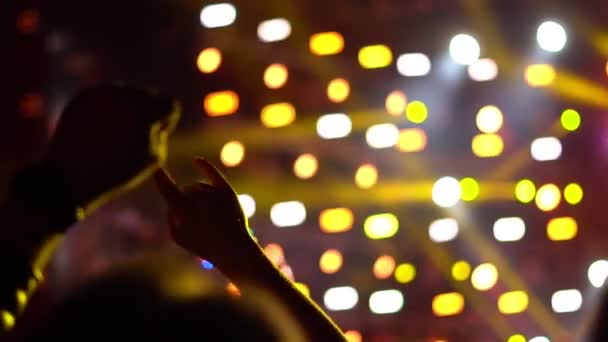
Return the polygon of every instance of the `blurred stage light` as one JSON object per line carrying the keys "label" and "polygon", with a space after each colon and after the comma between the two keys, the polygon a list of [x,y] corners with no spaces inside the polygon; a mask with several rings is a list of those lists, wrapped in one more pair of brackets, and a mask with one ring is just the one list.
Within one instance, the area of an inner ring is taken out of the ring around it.
{"label": "blurred stage light", "polygon": [[256,209],[256,203],[252,196],[247,194],[239,194],[238,197],[239,202],[244,214],[247,218],[251,218],[255,213]]}
{"label": "blurred stage light", "polygon": [[455,292],[450,292],[437,295],[433,298],[432,303],[432,309],[434,314],[439,317],[453,316],[461,313],[464,309],[465,304],[464,299],[461,293]]}
{"label": "blurred stage light", "polygon": [[222,91],[214,92],[207,94],[204,99],[204,107],[205,111],[208,115],[213,117],[217,116],[221,116],[233,114],[238,110],[239,106],[239,96],[233,91],[228,90]]}
{"label": "blurred stage light", "polygon": [[392,276],[395,269],[396,263],[393,257],[386,255],[384,255],[377,258],[373,265],[373,273],[376,278],[381,279],[386,279]]}
{"label": "blurred stage light", "polygon": [[501,111],[498,107],[492,105],[488,105],[481,108],[478,112],[476,118],[476,124],[478,128],[481,132],[490,134],[498,132],[501,128],[503,124],[503,115]]}
{"label": "blurred stage light", "polygon": [[294,286],[303,294],[307,297],[310,297],[310,292],[309,288],[306,284],[298,282],[294,282]]}
{"label": "blurred stage light", "polygon": [[576,237],[578,228],[577,223],[575,219],[571,217],[561,217],[557,218],[554,218],[549,221],[547,225],[547,235],[550,240],[555,241],[559,241],[570,240]]}
{"label": "blurred stage light", "polygon": [[294,163],[293,168],[294,173],[298,178],[303,179],[308,179],[313,177],[316,173],[318,169],[318,162],[315,156],[309,153],[307,153],[299,156]]}
{"label": "blurred stage light", "polygon": [[400,74],[404,76],[414,77],[427,75],[431,69],[431,61],[425,54],[421,53],[407,53],[399,56],[397,60],[397,69]]}
{"label": "blurred stage light", "polygon": [[487,158],[496,157],[502,154],[504,148],[504,144],[502,139],[500,135],[494,134],[478,134],[473,138],[471,146],[473,153],[478,157],[483,158]]}
{"label": "blurred stage light", "polygon": [[452,207],[456,205],[460,199],[461,193],[460,183],[455,178],[451,177],[442,177],[435,182],[432,189],[432,199],[435,204],[441,207],[445,208]]}
{"label": "blurred stage light", "polygon": [[388,314],[397,312],[401,310],[404,304],[404,298],[402,294],[399,290],[393,289],[388,290],[384,290],[378,291],[372,293],[369,299],[369,307],[372,312],[376,314]]}
{"label": "blurred stage light", "polygon": [[277,63],[269,65],[264,72],[263,79],[266,86],[271,89],[276,89],[280,88],[285,85],[288,79],[288,71],[286,67],[282,64],[275,64]]}
{"label": "blurred stage light", "polygon": [[376,149],[386,148],[391,147],[396,145],[399,139],[399,130],[397,126],[391,123],[386,123],[382,124],[377,124],[369,127],[366,131],[366,140],[369,146]]}
{"label": "blurred stage light", "polygon": [[575,183],[569,183],[564,189],[564,193],[563,193],[565,201],[571,205],[575,205],[581,202],[583,198],[583,190],[581,186],[579,184]]}
{"label": "blurred stage light", "polygon": [[201,259],[201,267],[206,270],[210,270],[214,268],[214,265],[210,262],[204,259]]}
{"label": "blurred stage light", "polygon": [[551,84],[554,80],[556,76],[555,68],[549,64],[534,64],[527,67],[525,71],[525,78],[528,85],[532,87],[538,87],[547,86]]}
{"label": "blurred stage light", "polygon": [[312,54],[321,56],[337,54],[343,51],[344,47],[344,38],[340,33],[336,32],[325,32],[323,33],[318,33],[311,36],[309,42],[309,48]]}
{"label": "blurred stage light", "polygon": [[419,128],[406,128],[400,130],[399,135],[398,141],[396,146],[398,151],[405,152],[419,152],[425,149],[427,142],[427,138],[426,134],[424,130]]}
{"label": "blurred stage light", "polygon": [[283,40],[289,37],[291,33],[291,26],[288,20],[284,18],[277,18],[273,19],[262,21],[258,26],[257,31],[258,38],[263,42],[274,42]]}
{"label": "blurred stage light", "polygon": [[305,221],[306,217],[306,210],[304,206],[301,202],[295,201],[289,201],[287,202],[282,202],[275,204],[271,207],[270,214],[271,220],[276,226],[281,227],[287,227],[296,226],[301,224]]}
{"label": "blurred stage light", "polygon": [[261,115],[261,120],[264,126],[270,128],[275,128],[289,125],[295,120],[296,114],[295,108],[290,103],[285,102],[281,103],[277,103],[268,105],[262,108]]}
{"label": "blurred stage light", "polygon": [[235,21],[237,13],[236,8],[232,4],[228,3],[218,3],[205,6],[201,11],[200,16],[200,20],[202,25],[207,28],[214,28],[228,26],[232,24]]}
{"label": "blurred stage light", "polygon": [[368,189],[372,187],[376,184],[378,178],[378,174],[377,170],[375,166],[371,164],[362,164],[357,170],[355,174],[355,182],[358,187],[364,189]]}
{"label": "blurred stage light", "polygon": [[601,288],[605,285],[608,274],[608,260],[595,260],[589,267],[587,273],[588,278],[591,285],[597,288]]}
{"label": "blurred stage light", "polygon": [[202,50],[198,55],[197,60],[197,67],[201,73],[212,73],[218,69],[221,64],[222,60],[222,56],[220,50],[216,48],[211,47]]}
{"label": "blurred stage light", "polygon": [[319,223],[321,230],[326,233],[338,233],[347,231],[351,229],[354,223],[354,217],[353,213],[350,209],[346,208],[334,208],[323,210],[320,214],[319,219]]}
{"label": "blurred stage light", "polygon": [[232,167],[236,166],[240,164],[244,158],[245,154],[245,149],[243,145],[238,141],[230,141],[223,146],[220,153],[220,158],[223,164],[228,167]]}
{"label": "blurred stage light", "polygon": [[529,203],[533,201],[535,197],[536,193],[536,186],[531,180],[527,179],[523,179],[518,181],[515,187],[515,196],[518,201],[522,203]]}
{"label": "blurred stage light", "polygon": [[232,282],[229,282],[226,286],[226,290],[228,294],[232,297],[240,297],[241,293],[239,288]]}
{"label": "blurred stage light", "polygon": [[561,194],[560,190],[556,185],[552,184],[545,184],[539,188],[536,194],[535,202],[538,208],[542,211],[548,212],[556,208],[559,204],[561,200]]}
{"label": "blurred stage light", "polygon": [[526,337],[520,334],[513,334],[515,335],[511,335],[508,339],[507,342],[526,342]]}
{"label": "blurred stage light", "polygon": [[456,63],[466,65],[471,65],[479,59],[481,51],[480,46],[476,39],[470,35],[466,34],[458,34],[452,38],[449,44],[449,51],[452,58]]}
{"label": "blurred stage light", "polygon": [[493,226],[493,230],[494,236],[497,241],[506,242],[517,241],[522,239],[525,234],[526,230],[525,223],[520,217],[504,217],[496,220]]}
{"label": "blurred stage light", "polygon": [[537,161],[549,161],[558,159],[561,155],[562,151],[562,146],[560,141],[555,137],[542,137],[534,140],[531,144],[530,151],[533,158]]}
{"label": "blurred stage light", "polygon": [[468,74],[471,79],[478,82],[494,80],[498,74],[498,67],[494,60],[487,58],[483,58],[485,59],[480,59],[468,66]]}
{"label": "blurred stage light", "polygon": [[497,304],[500,312],[504,314],[515,314],[520,313],[526,310],[528,306],[529,301],[527,293],[523,291],[512,291],[501,294],[498,300]]}
{"label": "blurred stage light", "polygon": [[562,112],[560,119],[561,124],[564,129],[568,131],[574,131],[578,129],[581,123],[581,118],[580,114],[576,111],[572,109],[567,109]]}
{"label": "blurred stage light", "polygon": [[415,266],[409,263],[403,263],[399,265],[398,265],[395,270],[394,275],[395,278],[398,283],[404,284],[412,282],[415,278],[416,274],[416,270]]}
{"label": "blurred stage light", "polygon": [[284,252],[283,248],[280,245],[276,243],[268,243],[264,248],[264,252],[267,257],[273,264],[274,265],[278,267],[281,265],[285,263],[285,259]]}
{"label": "blurred stage light", "polygon": [[318,120],[317,119],[316,129],[319,136],[324,139],[335,139],[345,137],[349,135],[352,129],[352,123],[350,118],[346,114],[342,113],[334,113],[320,116]]}
{"label": "blurred stage light", "polygon": [[461,260],[454,263],[451,268],[451,274],[453,279],[459,281],[463,281],[468,279],[470,275],[471,271],[471,267],[469,263],[463,260]]}
{"label": "blurred stage light", "polygon": [[557,291],[552,295],[551,300],[552,307],[554,312],[558,313],[562,313],[573,312],[577,311],[581,308],[583,299],[580,291],[576,289],[569,289]]}
{"label": "blurred stage light", "polygon": [[536,38],[539,45],[543,50],[550,52],[558,52],[562,50],[565,46],[567,42],[567,34],[563,26],[556,22],[552,21],[546,21],[539,25],[537,31]]}
{"label": "blurred stage light", "polygon": [[428,232],[430,239],[434,242],[438,243],[450,241],[456,238],[458,234],[459,230],[458,222],[452,218],[446,218],[433,221],[429,226]]}
{"label": "blurred stage light", "polygon": [[372,45],[363,47],[359,50],[358,55],[358,59],[359,63],[363,68],[370,69],[380,68],[388,66],[392,63],[392,52],[388,46],[379,44],[380,45]]}
{"label": "blurred stage light", "polygon": [[381,214],[372,215],[366,218],[364,222],[364,231],[366,236],[371,239],[384,239],[389,238],[395,235],[399,228],[399,223],[397,218],[395,215],[388,213],[383,213]]}
{"label": "blurred stage light", "polygon": [[356,306],[358,302],[359,297],[357,291],[353,287],[347,286],[337,287],[329,288],[325,293],[323,298],[324,304],[328,310],[335,311],[349,310]]}
{"label": "blurred stage light", "polygon": [[532,338],[527,342],[551,342],[547,337],[543,336],[537,336]]}
{"label": "blurred stage light", "polygon": [[462,201],[471,201],[475,200],[478,196],[480,191],[479,183],[475,179],[470,177],[467,177],[460,180],[461,196]]}
{"label": "blurred stage light", "polygon": [[362,342],[362,337],[361,333],[355,330],[349,330],[345,332],[344,333],[344,338],[345,336],[347,342]]}
{"label": "blurred stage light", "polygon": [[348,97],[350,93],[350,86],[348,81],[341,78],[337,78],[330,81],[327,88],[327,94],[328,98],[331,102],[338,103],[345,101]]}
{"label": "blurred stage light", "polygon": [[474,288],[480,291],[485,291],[490,289],[495,286],[498,279],[498,272],[496,268],[493,264],[489,263],[483,263],[474,269],[471,275],[471,282]]}
{"label": "blurred stage light", "polygon": [[416,100],[411,102],[407,104],[406,109],[406,118],[412,122],[418,124],[423,123],[427,119],[428,115],[428,109],[425,103],[421,101]]}
{"label": "blurred stage light", "polygon": [[385,101],[385,108],[389,114],[395,116],[399,116],[403,114],[405,110],[407,103],[407,97],[402,91],[396,90],[388,94]]}
{"label": "blurred stage light", "polygon": [[340,270],[343,263],[343,259],[342,255],[339,250],[333,249],[329,249],[322,254],[319,260],[319,266],[322,272],[328,274],[333,274]]}

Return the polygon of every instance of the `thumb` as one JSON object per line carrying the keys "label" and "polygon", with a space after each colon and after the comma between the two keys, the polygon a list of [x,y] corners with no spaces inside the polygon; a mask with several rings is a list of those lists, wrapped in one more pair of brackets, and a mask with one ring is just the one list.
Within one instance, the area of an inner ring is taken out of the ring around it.
{"label": "thumb", "polygon": [[170,204],[177,205],[179,206],[182,201],[182,192],[176,184],[171,178],[167,171],[163,168],[159,168],[154,175],[155,182],[159,191],[166,201]]}
{"label": "thumb", "polygon": [[202,175],[206,177],[209,180],[210,184],[221,188],[225,190],[233,191],[231,186],[219,170],[218,170],[210,163],[206,160],[200,157],[196,157],[194,161],[195,165]]}

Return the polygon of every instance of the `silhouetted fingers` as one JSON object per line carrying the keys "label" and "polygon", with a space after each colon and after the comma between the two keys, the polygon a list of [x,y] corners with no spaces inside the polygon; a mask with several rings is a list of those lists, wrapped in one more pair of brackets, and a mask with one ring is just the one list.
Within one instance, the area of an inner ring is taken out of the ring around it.
{"label": "silhouetted fingers", "polygon": [[228,182],[219,170],[217,170],[214,166],[204,159],[200,157],[195,157],[194,163],[198,170],[206,177],[210,184],[224,189],[232,191],[232,188]]}
{"label": "silhouetted fingers", "polygon": [[154,174],[154,178],[158,189],[161,194],[165,199],[165,200],[171,204],[175,204],[180,205],[183,199],[181,191],[174,181],[171,178],[167,171],[160,167]]}

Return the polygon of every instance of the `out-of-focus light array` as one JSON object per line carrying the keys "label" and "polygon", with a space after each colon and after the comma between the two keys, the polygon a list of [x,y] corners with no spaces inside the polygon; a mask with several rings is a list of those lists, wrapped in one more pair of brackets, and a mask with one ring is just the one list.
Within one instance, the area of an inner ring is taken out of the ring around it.
{"label": "out-of-focus light array", "polygon": [[394,116],[398,116],[402,115],[405,111],[407,103],[407,97],[404,92],[399,90],[395,90],[388,94],[385,101],[385,106],[386,110],[389,114]]}
{"label": "out-of-focus light array", "polygon": [[480,59],[467,67],[468,74],[471,79],[478,82],[490,81],[495,79],[498,74],[498,67],[495,61],[488,58],[483,58],[485,59]]}
{"label": "out-of-focus light array", "polygon": [[381,213],[383,214],[378,214],[367,217],[364,223],[364,231],[366,236],[371,239],[382,239],[389,238],[395,235],[399,228],[399,222],[396,216],[392,214],[388,213]]}
{"label": "out-of-focus light array", "polygon": [[465,303],[464,298],[461,293],[455,292],[450,292],[437,295],[433,298],[432,303],[432,309],[434,314],[439,317],[453,316],[461,313],[464,309]]}
{"label": "out-of-focus light array", "polygon": [[529,301],[527,293],[523,291],[512,291],[510,292],[506,292],[499,296],[497,304],[500,312],[504,314],[515,314],[520,313],[526,310],[528,306]]}
{"label": "out-of-focus light array", "polygon": [[511,335],[508,339],[507,342],[526,342],[526,337],[520,334],[513,334],[515,335]]}
{"label": "out-of-focus light array", "polygon": [[461,190],[459,181],[452,177],[442,177],[435,182],[432,189],[432,199],[435,204],[441,207],[446,208],[452,207],[456,205],[459,201],[461,196]]}
{"label": "out-of-focus light array", "polygon": [[403,295],[399,290],[393,289],[383,290],[374,292],[370,295],[369,302],[369,307],[372,312],[376,314],[388,314],[397,312],[401,310],[403,306],[405,301]]}
{"label": "out-of-focus light array", "polygon": [[326,291],[323,298],[324,304],[327,309],[333,311],[339,311],[352,309],[357,304],[359,299],[358,292],[352,287],[348,286],[332,287]]}
{"label": "out-of-focus light array", "polygon": [[471,147],[474,154],[478,157],[483,158],[487,158],[496,157],[502,154],[504,148],[504,144],[502,139],[500,135],[494,134],[477,134],[472,140]]}
{"label": "out-of-focus light array", "polygon": [[556,72],[552,65],[546,64],[535,64],[527,67],[525,71],[525,78],[528,85],[532,87],[540,87],[547,86],[553,83],[556,76]]}
{"label": "out-of-focus light array", "polygon": [[214,92],[207,94],[204,99],[204,107],[206,114],[213,117],[217,116],[221,116],[233,114],[238,110],[239,106],[239,96],[233,91],[228,90],[222,91]]}
{"label": "out-of-focus light array", "polygon": [[458,222],[452,218],[443,218],[445,219],[434,220],[429,226],[428,233],[430,238],[433,242],[440,243],[450,241],[456,238],[458,234],[459,230]]}
{"label": "out-of-focus light array", "polygon": [[288,201],[286,202],[282,202],[275,204],[271,207],[270,214],[271,220],[273,224],[279,227],[288,227],[295,226],[299,225],[305,221],[306,217],[306,210],[304,206],[301,202],[295,201]]}
{"label": "out-of-focus light array", "polygon": [[343,257],[341,253],[336,249],[329,249],[322,254],[319,260],[319,266],[322,272],[328,274],[333,274],[339,271],[342,266],[343,262]]}
{"label": "out-of-focus light array", "polygon": [[581,117],[579,113],[575,110],[571,109],[567,109],[562,112],[562,113],[560,117],[560,121],[563,128],[568,131],[573,131],[577,130],[580,126],[581,122]]}
{"label": "out-of-focus light array", "polygon": [[449,49],[450,55],[455,62],[459,64],[467,65],[471,65],[479,59],[481,53],[481,49],[479,44],[476,39],[472,36],[467,34],[458,34],[451,39],[449,45]]}
{"label": "out-of-focus light array", "polygon": [[318,162],[315,156],[309,153],[306,153],[299,156],[295,161],[293,167],[294,174],[301,179],[309,179],[313,177],[317,173],[318,167]]}
{"label": "out-of-focus light array", "polygon": [[250,218],[255,214],[256,210],[256,203],[252,196],[248,194],[239,194],[238,197],[239,202],[244,214],[248,218]]}
{"label": "out-of-focus light array", "polygon": [[431,62],[429,58],[425,54],[421,53],[407,53],[399,56],[397,60],[397,69],[400,74],[404,76],[412,77],[423,76],[428,74],[431,70]]}
{"label": "out-of-focus light array", "polygon": [[220,66],[222,61],[222,56],[220,50],[216,48],[211,47],[203,50],[198,54],[196,63],[198,68],[201,73],[206,73],[206,74],[215,72]]}
{"label": "out-of-focus light array", "polygon": [[399,140],[399,136],[400,132],[397,126],[391,123],[384,123],[382,124],[377,124],[369,127],[366,131],[366,140],[369,146],[376,149],[387,148],[391,147],[396,145]]}
{"label": "out-of-focus light array", "polygon": [[353,213],[350,209],[346,208],[333,208],[331,209],[326,209],[321,212],[319,218],[319,223],[321,230],[326,233],[338,233],[347,231],[351,229],[354,223],[354,217]]}
{"label": "out-of-focus light array", "polygon": [[355,177],[355,184],[360,188],[364,189],[368,189],[372,187],[377,183],[378,177],[378,172],[375,166],[371,164],[367,163],[362,165],[356,170]]}
{"label": "out-of-focus light array", "polygon": [[393,257],[388,255],[384,255],[377,258],[373,265],[373,273],[376,278],[381,279],[386,279],[392,276],[396,266],[396,263]]}
{"label": "out-of-focus light array", "polygon": [[554,209],[560,204],[561,200],[561,192],[559,188],[554,184],[545,184],[540,187],[536,192],[535,201],[537,207],[542,211],[548,212]]}
{"label": "out-of-focus light array", "polygon": [[317,133],[321,138],[326,139],[334,139],[341,138],[345,137],[349,135],[352,129],[352,123],[350,118],[346,114],[342,113],[333,113],[320,116],[317,122],[316,127]]}
{"label": "out-of-focus light array", "polygon": [[582,188],[579,184],[575,183],[570,183],[565,186],[563,193],[563,196],[566,202],[572,205],[575,205],[581,202],[583,198],[584,193]]}
{"label": "out-of-focus light array", "polygon": [[381,68],[389,66],[392,62],[393,58],[391,49],[388,46],[379,44],[380,45],[372,45],[363,47],[359,50],[358,55],[358,60],[360,65],[364,68],[368,69],[372,69]]}
{"label": "out-of-focus light array", "polygon": [[416,275],[416,270],[415,266],[409,263],[403,263],[398,265],[395,269],[394,275],[395,279],[398,283],[405,284],[412,282],[415,279]]}
{"label": "out-of-focus light array", "polygon": [[489,134],[498,132],[501,128],[503,123],[503,115],[501,111],[498,107],[492,105],[488,105],[481,108],[478,112],[476,118],[476,124],[479,130],[484,133],[489,133]]}
{"label": "out-of-focus light array", "polygon": [[558,159],[561,155],[562,151],[562,147],[561,143],[558,138],[554,137],[542,137],[534,140],[531,144],[530,151],[533,158],[537,161],[549,161]]}
{"label": "out-of-focus light array", "polygon": [[288,79],[288,71],[285,65],[276,63],[268,66],[265,70],[263,75],[263,79],[266,86],[271,89],[276,89],[280,88],[284,86]]}
{"label": "out-of-focus light array", "polygon": [[362,341],[362,337],[361,333],[355,330],[349,330],[343,333],[345,337],[347,342],[360,342]]}
{"label": "out-of-focus light array", "polygon": [[567,35],[566,31],[562,25],[556,22],[552,21],[545,21],[538,26],[536,37],[537,41],[540,47],[544,50],[548,52],[558,52],[562,50],[565,46],[567,42]]}
{"label": "out-of-focus light array", "polygon": [[236,8],[232,4],[228,3],[218,3],[205,6],[201,11],[200,16],[200,20],[202,25],[207,28],[214,28],[223,27],[231,25],[235,21],[237,14]]}
{"label": "out-of-focus light array", "polygon": [[522,218],[518,217],[504,217],[496,220],[493,226],[493,230],[494,236],[497,241],[504,242],[509,242],[521,240],[525,234],[526,230],[525,223]]}
{"label": "out-of-focus light array", "polygon": [[337,78],[332,80],[328,83],[327,92],[328,99],[332,102],[336,103],[340,103],[345,101],[349,97],[350,93],[350,85],[348,81],[342,78]]}
{"label": "out-of-focus light array", "polygon": [[344,47],[344,38],[340,33],[336,32],[325,32],[321,33],[318,33],[311,36],[309,42],[309,48],[311,53],[318,56],[331,55],[338,54],[343,51]]}
{"label": "out-of-focus light array", "polygon": [[473,271],[471,275],[471,282],[474,288],[480,291],[486,291],[494,287],[498,279],[498,272],[496,268],[493,264],[489,263],[483,263],[476,267]]}
{"label": "out-of-focus light array", "polygon": [[536,194],[536,186],[531,180],[527,179],[522,179],[516,183],[514,193],[517,200],[522,203],[528,203],[532,202],[535,198]]}
{"label": "out-of-focus light array", "polygon": [[471,265],[467,262],[463,260],[459,260],[454,263],[451,268],[451,274],[453,279],[459,281],[464,281],[468,279],[471,273]]}
{"label": "out-of-focus light array", "polygon": [[589,267],[587,273],[588,278],[591,285],[597,288],[601,288],[605,285],[608,274],[608,260],[601,259],[593,262]]}
{"label": "out-of-focus light array", "polygon": [[275,18],[273,19],[265,20],[258,25],[257,32],[258,38],[263,42],[273,42],[280,41],[286,39],[290,36],[292,28],[290,23],[287,19],[283,18]]}
{"label": "out-of-focus light array", "polygon": [[399,131],[399,136],[398,141],[396,147],[398,151],[405,152],[419,152],[425,149],[427,142],[427,138],[426,134],[424,130],[420,128],[406,128]]}
{"label": "out-of-focus light array", "polygon": [[464,201],[472,201],[476,199],[479,195],[480,191],[480,187],[478,181],[473,178],[469,177],[465,177],[459,181],[461,190],[461,199]]}
{"label": "out-of-focus light array", "polygon": [[577,223],[575,219],[571,217],[560,217],[558,218],[554,218],[549,221],[547,225],[547,235],[550,240],[555,241],[561,241],[570,240],[577,236],[578,227]]}
{"label": "out-of-focus light array", "polygon": [[262,108],[261,115],[261,121],[265,127],[272,128],[287,126],[295,121],[296,115],[295,109],[292,104],[285,102],[268,105]]}
{"label": "out-of-focus light array", "polygon": [[234,167],[238,165],[243,161],[245,154],[245,149],[242,143],[238,141],[230,141],[223,146],[220,153],[220,158],[223,164],[228,167]]}
{"label": "out-of-focus light array", "polygon": [[565,313],[578,311],[581,308],[583,300],[582,295],[580,291],[576,289],[557,290],[552,296],[551,299],[551,304],[554,312],[559,313]]}
{"label": "out-of-focus light array", "polygon": [[426,120],[428,116],[428,109],[425,103],[421,101],[416,100],[411,102],[407,104],[406,109],[406,118],[413,123],[420,124]]}

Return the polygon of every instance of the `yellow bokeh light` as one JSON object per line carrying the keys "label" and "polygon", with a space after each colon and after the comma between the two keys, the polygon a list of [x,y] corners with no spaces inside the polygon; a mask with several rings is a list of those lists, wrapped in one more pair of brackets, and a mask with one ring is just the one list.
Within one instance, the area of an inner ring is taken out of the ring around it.
{"label": "yellow bokeh light", "polygon": [[318,169],[318,162],[315,156],[311,154],[307,153],[299,156],[294,163],[293,168],[294,173],[298,178],[305,179],[309,179],[315,175]]}
{"label": "yellow bokeh light", "polygon": [[386,279],[392,276],[395,269],[396,264],[395,260],[392,256],[384,255],[379,257],[378,257],[374,263],[373,268],[373,273],[376,278],[381,279]]}
{"label": "yellow bokeh light", "polygon": [[280,88],[285,85],[288,79],[288,71],[286,67],[282,64],[275,64],[277,63],[269,65],[264,72],[263,78],[266,86],[271,89],[276,89]]}
{"label": "yellow bokeh light", "polygon": [[552,65],[546,64],[535,64],[527,67],[525,71],[525,78],[528,85],[532,87],[538,87],[547,86],[551,84],[554,80],[556,76],[555,70]]}
{"label": "yellow bokeh light", "polygon": [[452,265],[451,272],[452,278],[458,281],[463,281],[468,279],[470,275],[471,271],[471,267],[469,263],[463,260],[461,260],[456,262]]}
{"label": "yellow bokeh light", "polygon": [[406,118],[410,121],[417,124],[423,123],[427,119],[428,115],[428,109],[425,103],[421,101],[416,100],[411,102],[407,104],[406,109]]}
{"label": "yellow bokeh light", "polygon": [[310,297],[310,292],[309,288],[306,284],[299,282],[294,282],[294,286],[303,294],[307,297]]}
{"label": "yellow bokeh light", "polygon": [[520,334],[513,334],[515,335],[511,335],[508,339],[507,342],[526,342],[526,337]]}
{"label": "yellow bokeh light", "polygon": [[350,85],[348,81],[342,78],[337,78],[330,81],[327,88],[327,94],[328,98],[331,102],[338,103],[345,101],[348,97],[350,93]]}
{"label": "yellow bokeh light", "polygon": [[427,138],[426,134],[424,130],[419,128],[406,128],[399,131],[399,137],[398,141],[396,145],[397,150],[404,152],[418,152],[424,150],[427,144]]}
{"label": "yellow bokeh light", "polygon": [[580,114],[576,111],[572,109],[567,109],[562,112],[562,113],[560,117],[560,121],[562,125],[563,128],[568,131],[573,131],[577,130],[580,126],[581,122],[581,118]]}
{"label": "yellow bokeh light", "polygon": [[225,166],[232,167],[239,165],[242,161],[245,155],[245,149],[243,145],[238,141],[230,141],[223,146],[220,153],[220,158],[222,162]]}
{"label": "yellow bokeh light", "polygon": [[5,330],[10,330],[14,327],[15,323],[15,316],[10,312],[6,310],[0,310],[1,320],[2,318],[2,323],[1,327]]}
{"label": "yellow bokeh light", "polygon": [[499,156],[503,152],[504,146],[503,140],[500,135],[494,134],[478,134],[473,138],[472,143],[472,150],[474,154],[478,157],[483,158],[487,158]]}
{"label": "yellow bokeh light", "polygon": [[364,68],[369,69],[380,68],[385,67],[391,64],[393,59],[392,52],[388,46],[379,44],[381,45],[374,45],[366,46],[360,49],[358,55],[359,64]]}
{"label": "yellow bokeh light", "polygon": [[535,202],[538,208],[542,211],[548,212],[556,208],[559,204],[561,200],[561,193],[559,188],[554,184],[546,184],[541,186],[536,193]]}
{"label": "yellow bokeh light", "polygon": [[264,126],[270,128],[275,128],[289,125],[295,120],[296,116],[296,112],[294,107],[290,103],[284,102],[282,103],[277,103],[268,105],[262,108],[261,115],[261,120]]}
{"label": "yellow bokeh light", "polygon": [[198,54],[196,63],[198,68],[200,72],[205,73],[212,73],[218,69],[221,64],[222,60],[222,56],[220,50],[212,47],[204,49]]}
{"label": "yellow bokeh light", "polygon": [[206,95],[204,99],[204,108],[206,113],[210,116],[220,116],[229,115],[234,113],[238,110],[239,106],[239,98],[237,94],[233,91],[228,90],[224,91],[213,92]]}
{"label": "yellow bokeh light", "polygon": [[357,186],[364,189],[368,189],[372,187],[376,184],[378,178],[378,174],[377,170],[375,166],[371,164],[362,164],[357,170],[355,174],[355,182]]}
{"label": "yellow bokeh light", "polygon": [[267,257],[274,265],[278,267],[279,266],[285,262],[285,258],[283,249],[279,244],[275,243],[268,243],[264,248],[264,252]]}
{"label": "yellow bokeh light", "polygon": [[343,262],[343,258],[341,252],[335,249],[329,249],[322,254],[319,260],[319,266],[322,272],[328,274],[333,274],[339,271],[342,266]]}
{"label": "yellow bokeh light", "polygon": [[498,279],[498,272],[496,268],[493,264],[489,263],[485,263],[476,267],[471,275],[471,282],[474,288],[480,291],[485,291],[491,289],[496,283]]}
{"label": "yellow bokeh light", "polygon": [[320,214],[319,219],[319,224],[321,228],[321,231],[328,233],[336,233],[343,232],[347,231],[351,229],[354,223],[354,217],[353,213],[350,209],[346,208],[335,208],[323,210]]}
{"label": "yellow bokeh light", "polygon": [[367,237],[371,239],[382,239],[389,238],[395,235],[399,228],[399,223],[397,218],[395,215],[388,213],[381,213],[383,214],[378,214],[367,217],[364,223],[364,231]]}
{"label": "yellow bokeh light", "polygon": [[396,90],[388,94],[385,101],[385,107],[387,112],[391,115],[395,116],[399,116],[403,114],[405,110],[407,103],[407,98],[404,92]]}
{"label": "yellow bokeh light", "polygon": [[465,201],[471,201],[475,200],[478,196],[480,191],[479,184],[474,178],[468,177],[460,180],[461,194],[461,199]]}
{"label": "yellow bokeh light", "polygon": [[360,342],[362,341],[362,337],[361,333],[355,330],[349,330],[344,333],[344,337],[345,336],[347,342]]}
{"label": "yellow bokeh light", "polygon": [[503,115],[500,109],[495,106],[489,105],[481,108],[478,112],[476,118],[476,124],[479,130],[484,133],[495,133],[499,131],[502,126],[503,122]]}
{"label": "yellow bokeh light", "polygon": [[564,193],[563,193],[565,201],[571,205],[575,205],[581,202],[583,198],[583,190],[581,186],[579,184],[575,183],[569,183],[564,189]]}
{"label": "yellow bokeh light", "polygon": [[513,314],[520,313],[526,310],[528,306],[529,301],[527,293],[523,291],[512,291],[501,294],[498,299],[497,303],[499,311],[504,314]]}
{"label": "yellow bokeh light", "polygon": [[344,47],[344,38],[340,33],[336,32],[325,32],[323,33],[318,33],[311,36],[309,42],[309,48],[312,54],[321,56],[326,55],[330,55],[337,54],[343,51]]}
{"label": "yellow bokeh light", "polygon": [[394,276],[397,282],[404,284],[412,282],[415,278],[416,274],[416,270],[415,266],[409,263],[402,263],[396,267],[394,274]]}
{"label": "yellow bokeh light", "polygon": [[576,237],[578,228],[577,223],[575,219],[571,217],[558,217],[550,220],[547,225],[547,235],[550,240],[555,241],[559,241],[570,240]]}
{"label": "yellow bokeh light", "polygon": [[456,315],[460,313],[464,310],[464,298],[461,293],[455,292],[450,292],[437,295],[433,298],[432,303],[432,309],[434,314],[439,317],[451,316]]}
{"label": "yellow bokeh light", "polygon": [[518,181],[515,187],[515,196],[518,201],[522,203],[529,203],[534,200],[536,193],[536,189],[535,185],[531,180],[527,179],[523,179]]}
{"label": "yellow bokeh light", "polygon": [[241,293],[240,290],[234,283],[230,282],[226,285],[226,290],[230,296],[235,297],[240,297]]}

